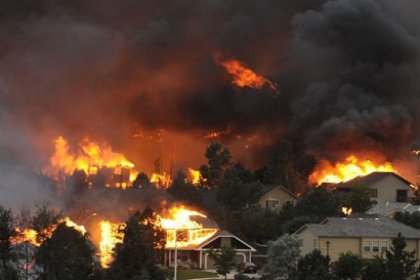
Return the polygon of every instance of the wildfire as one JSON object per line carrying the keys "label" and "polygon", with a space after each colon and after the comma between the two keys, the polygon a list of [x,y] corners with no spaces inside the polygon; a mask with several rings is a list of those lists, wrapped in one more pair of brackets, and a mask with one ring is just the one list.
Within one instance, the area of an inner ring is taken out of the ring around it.
{"label": "wildfire", "polygon": [[124,224],[114,223],[107,221],[100,221],[101,236],[101,240],[99,245],[100,257],[101,267],[108,268],[113,259],[113,250],[118,243],[122,243],[123,238],[123,234],[121,230],[124,226]]}
{"label": "wildfire", "polygon": [[201,174],[199,170],[196,170],[192,168],[188,168],[188,173],[190,182],[194,185],[196,185],[200,184],[201,180],[203,179]]}
{"label": "wildfire", "polygon": [[168,188],[172,183],[172,179],[170,175],[165,172],[164,172],[160,174],[158,173],[153,173],[150,179],[150,182],[155,184],[155,185],[159,187]]}
{"label": "wildfire", "polygon": [[259,75],[247,67],[245,63],[239,60],[233,59],[229,59],[223,60],[220,56],[216,56],[216,61],[225,68],[225,70],[233,77],[232,83],[240,87],[248,87],[256,89],[261,89],[267,87],[273,91],[278,92],[277,85],[269,80],[260,75]]}
{"label": "wildfire", "polygon": [[341,162],[334,164],[326,160],[321,160],[318,164],[314,172],[310,175],[309,180],[311,183],[315,183],[319,185],[323,183],[338,183],[348,181],[356,177],[360,176],[364,176],[369,174],[373,172],[396,172],[391,163],[387,162],[380,164],[371,160],[366,159],[362,160],[353,155],[346,157],[345,162]]}
{"label": "wildfire", "polygon": [[188,209],[184,206],[180,206],[178,207],[174,207],[170,209],[165,217],[161,218],[161,227],[165,230],[167,235],[166,244],[166,248],[174,248],[176,239],[176,246],[180,248],[199,244],[203,242],[209,238],[218,231],[217,229],[211,228],[204,228],[202,224],[198,222],[191,219],[193,217],[207,218],[207,216],[197,211],[192,210]]}
{"label": "wildfire", "polygon": [[[44,240],[41,239],[37,231],[33,230],[35,229],[25,228],[25,229],[15,228],[17,234],[12,240],[12,244],[19,244],[27,242],[37,247],[41,246],[41,245]],[[87,232],[84,226],[77,224],[68,217],[63,218],[58,220],[58,223],[53,225],[48,228],[44,230],[43,234],[46,238],[50,238],[57,227],[57,224],[64,223],[68,227],[74,228],[78,231],[83,235]]]}
{"label": "wildfire", "polygon": [[77,153],[72,153],[68,142],[64,137],[60,136],[55,139],[55,151],[50,160],[51,165],[44,170],[46,174],[57,177],[60,172],[70,176],[75,170],[83,170],[88,175],[92,175],[97,174],[98,170],[102,168],[112,169],[113,175],[119,175],[119,181],[115,183],[115,187],[128,188],[128,182],[133,182],[138,172],[134,170],[134,164],[128,160],[123,154],[119,153],[113,152],[111,147],[107,144],[101,145],[86,138],[79,143]]}

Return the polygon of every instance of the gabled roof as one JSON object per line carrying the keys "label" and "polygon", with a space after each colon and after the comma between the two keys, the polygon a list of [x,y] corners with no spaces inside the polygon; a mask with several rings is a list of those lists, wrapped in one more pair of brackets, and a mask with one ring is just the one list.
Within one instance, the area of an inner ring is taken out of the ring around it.
{"label": "gabled roof", "polygon": [[262,193],[261,197],[263,197],[268,194],[278,189],[280,189],[297,199],[297,196],[292,192],[284,187],[280,185],[264,185],[262,188]]}
{"label": "gabled roof", "polygon": [[378,215],[387,216],[395,212],[410,212],[408,213],[420,212],[420,206],[418,205],[413,205],[409,203],[400,203],[396,202],[392,203],[388,202],[380,202],[367,211],[366,214],[373,215]]}
{"label": "gabled roof", "polygon": [[220,230],[217,232],[211,237],[196,247],[196,250],[203,249],[203,247],[209,244],[215,240],[222,237],[234,238],[235,239],[246,246],[247,247],[253,252],[254,252],[257,250],[244,241],[240,239],[236,236],[229,232],[225,230]]}
{"label": "gabled roof", "polygon": [[420,230],[411,227],[403,224],[391,219],[383,217],[379,218],[343,218],[331,217],[333,218],[328,218],[319,224],[306,224],[296,231],[295,234],[298,234],[302,232],[306,229],[321,237],[363,237],[386,238],[395,238],[399,232],[406,238],[411,239],[420,239]]}
{"label": "gabled roof", "polygon": [[373,172],[365,176],[360,176],[353,179],[349,181],[332,185],[334,187],[339,189],[342,188],[351,188],[357,186],[370,186],[388,176],[393,176],[410,186],[412,183],[395,173],[391,172]]}

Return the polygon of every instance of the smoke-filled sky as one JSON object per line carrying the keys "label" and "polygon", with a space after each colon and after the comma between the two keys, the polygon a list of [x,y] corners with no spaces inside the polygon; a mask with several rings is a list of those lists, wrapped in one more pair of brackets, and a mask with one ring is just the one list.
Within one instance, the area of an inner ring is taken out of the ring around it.
{"label": "smoke-filled sky", "polygon": [[[211,140],[203,138],[208,132],[231,130],[222,140],[233,149],[234,157],[255,169],[264,164],[271,147],[284,138],[292,139],[297,146],[300,160],[325,158],[336,161],[351,152],[379,154],[388,161],[405,160],[411,145],[419,140],[420,100],[420,35],[419,0],[365,0],[307,1],[300,0],[234,1],[209,1],[59,0],[22,1],[4,0],[1,5],[0,20],[0,173],[3,177],[1,190],[16,190],[0,196],[1,205],[22,193],[39,194],[32,176],[46,164],[52,152],[54,138],[61,134],[75,144],[87,135],[93,140],[110,143],[115,150],[125,153],[139,168],[151,172],[155,159],[167,157],[177,167],[198,166],[202,161],[205,147]],[[268,89],[255,90],[232,85],[230,75],[214,59],[219,54],[245,62],[250,68],[278,85],[280,94],[274,97]]]}

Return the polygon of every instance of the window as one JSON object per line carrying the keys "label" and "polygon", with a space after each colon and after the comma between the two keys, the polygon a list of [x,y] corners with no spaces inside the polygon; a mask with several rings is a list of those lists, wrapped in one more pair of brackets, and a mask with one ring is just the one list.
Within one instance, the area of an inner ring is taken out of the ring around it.
{"label": "window", "polygon": [[396,200],[398,202],[407,202],[408,200],[408,194],[407,190],[397,190],[396,193],[396,197],[397,195]]}
{"label": "window", "polygon": [[377,198],[377,189],[369,189],[370,195],[370,197]]}
{"label": "window", "polygon": [[364,241],[363,244],[363,251],[366,252],[370,252],[371,250],[371,242],[369,241]]}
{"label": "window", "polygon": [[387,251],[387,241],[381,241],[381,252],[383,252]]}
{"label": "window", "polygon": [[379,243],[381,242],[377,241],[372,241],[372,252],[379,252]]}
{"label": "window", "polygon": [[266,208],[277,208],[279,204],[279,201],[277,200],[266,200]]}

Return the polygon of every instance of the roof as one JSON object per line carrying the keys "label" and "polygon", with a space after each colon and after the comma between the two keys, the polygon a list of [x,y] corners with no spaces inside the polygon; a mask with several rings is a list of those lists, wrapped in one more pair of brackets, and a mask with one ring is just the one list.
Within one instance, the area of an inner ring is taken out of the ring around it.
{"label": "roof", "polygon": [[297,196],[292,192],[284,187],[280,185],[264,185],[262,188],[262,193],[261,197],[262,197],[273,191],[277,189],[280,189],[297,199]]}
{"label": "roof", "polygon": [[378,215],[387,216],[395,212],[410,212],[408,213],[420,212],[420,206],[418,205],[413,205],[409,203],[400,203],[396,202],[394,203],[386,202],[382,202],[375,205],[370,209],[366,212],[366,214],[373,215]]}
{"label": "roof", "polygon": [[[255,252],[257,250],[250,245],[233,234],[225,230],[219,230],[206,240],[199,244],[192,244],[188,246],[184,247],[178,247],[177,250],[200,250],[205,246],[220,237],[227,237],[234,238],[245,245],[250,248],[251,251]],[[173,248],[166,248],[170,250],[175,249]]]}
{"label": "roof", "polygon": [[412,183],[395,173],[391,172],[373,172],[365,176],[360,176],[348,181],[340,183],[333,185],[337,188],[351,188],[357,186],[370,186],[388,176],[394,176],[408,185],[412,185]]}
{"label": "roof", "polygon": [[334,217],[325,219],[321,224],[306,224],[295,232],[296,235],[307,229],[316,235],[322,237],[364,237],[387,238],[395,238],[399,232],[406,238],[411,239],[420,239],[420,230],[411,227],[385,217],[377,218],[341,218]]}

